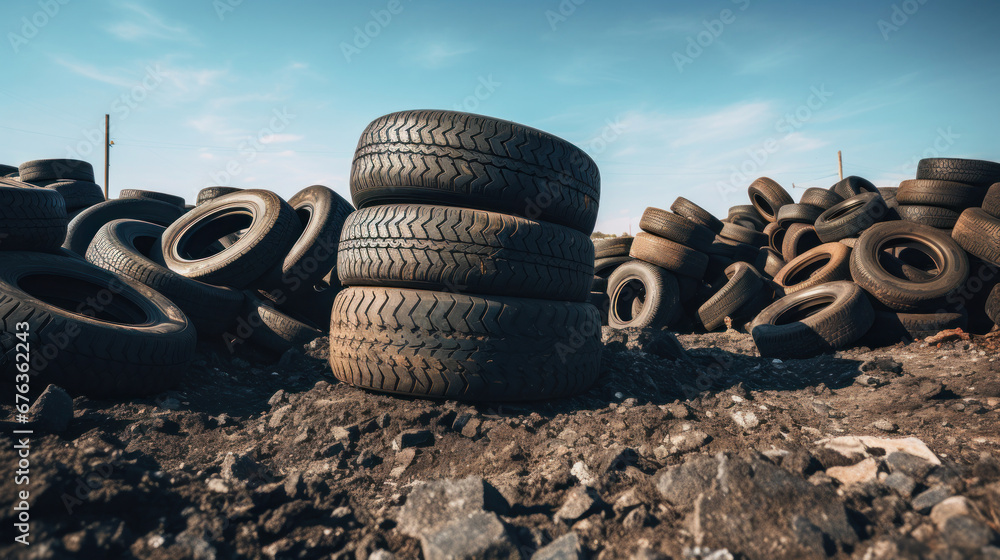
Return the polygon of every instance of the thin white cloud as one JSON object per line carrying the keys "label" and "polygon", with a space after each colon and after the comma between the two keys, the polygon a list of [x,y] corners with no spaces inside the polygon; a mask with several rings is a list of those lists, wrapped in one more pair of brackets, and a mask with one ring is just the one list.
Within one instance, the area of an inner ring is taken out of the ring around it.
{"label": "thin white cloud", "polygon": [[197,43],[187,28],[181,25],[168,22],[167,19],[143,6],[134,3],[125,2],[120,4],[129,18],[109,24],[106,29],[121,40],[128,41],[138,41],[149,39],[171,40],[192,43]]}
{"label": "thin white cloud", "polygon": [[440,68],[455,63],[462,57],[475,51],[474,47],[466,45],[457,45],[439,41],[435,41],[426,44],[415,50],[412,57],[415,62],[425,68],[432,69]]}
{"label": "thin white cloud", "polygon": [[261,143],[266,144],[275,144],[293,142],[304,139],[302,135],[283,133],[273,133],[261,139]]}
{"label": "thin white cloud", "polygon": [[130,87],[135,85],[135,80],[129,78],[125,76],[109,73],[92,65],[78,62],[59,57],[54,57],[53,61],[60,65],[79,75],[101,82],[121,87]]}

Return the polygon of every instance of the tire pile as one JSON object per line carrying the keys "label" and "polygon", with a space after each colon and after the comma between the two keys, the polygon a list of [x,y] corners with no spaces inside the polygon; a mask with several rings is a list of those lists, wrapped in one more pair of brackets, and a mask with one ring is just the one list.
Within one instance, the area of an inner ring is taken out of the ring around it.
{"label": "tire pile", "polygon": [[[336,252],[343,223],[354,207],[323,185],[308,187],[286,202],[270,191],[212,187],[200,191],[196,207],[186,206],[182,197],[142,190],[122,190],[121,198],[105,201],[89,163],[72,160],[39,160],[20,165],[17,176],[34,184],[11,178],[0,179],[0,315],[4,321],[0,339],[0,368],[6,373],[31,373],[72,392],[97,397],[122,397],[158,393],[173,385],[194,356],[196,339],[225,343],[231,351],[242,343],[275,355],[322,335],[328,324],[334,296],[339,289],[335,279]],[[30,348],[18,345],[25,339],[31,340]]]}
{"label": "tire pile", "polygon": [[361,135],[353,162],[349,187],[357,210],[346,221],[338,250],[338,275],[345,289],[336,296],[330,326],[330,363],[335,376],[346,383],[383,392],[473,400],[536,400],[578,393],[591,386],[600,371],[601,321],[597,308],[587,303],[593,278],[594,248],[589,237],[597,218],[600,182],[596,164],[581,150],[560,138],[516,123],[451,111],[411,111],[387,115],[372,122]]}
{"label": "tire pile", "polygon": [[[734,206],[725,220],[719,220],[690,201],[679,197],[669,211],[648,207],[639,223],[642,231],[633,238],[597,239],[594,287],[605,290],[606,323],[613,328],[643,327],[712,331],[724,326],[748,329],[763,357],[808,357],[857,344],[878,347],[958,328],[985,335],[1000,321],[1000,164],[976,160],[926,159],[920,162],[916,181],[906,181],[897,189],[880,189],[861,177],[848,177],[828,189],[808,188],[797,204],[781,186],[767,178],[757,179],[748,189],[751,205]],[[951,212],[952,221],[928,221],[927,216]]]}

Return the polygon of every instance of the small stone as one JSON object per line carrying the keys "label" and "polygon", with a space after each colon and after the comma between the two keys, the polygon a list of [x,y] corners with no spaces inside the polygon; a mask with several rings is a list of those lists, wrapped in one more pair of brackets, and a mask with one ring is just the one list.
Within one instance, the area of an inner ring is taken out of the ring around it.
{"label": "small stone", "polygon": [[356,465],[366,468],[371,468],[380,462],[380,458],[369,450],[366,449],[361,451],[355,461]]}
{"label": "small stone", "polygon": [[759,426],[760,422],[756,414],[751,411],[735,411],[731,416],[735,423],[745,430],[749,430]]}
{"label": "small stone", "polygon": [[509,504],[497,490],[482,478],[468,477],[463,479],[445,479],[416,485],[399,512],[397,519],[397,530],[406,535],[413,537],[419,537],[430,533],[451,520],[485,510],[506,514],[509,509]]}
{"label": "small stone", "polygon": [[952,495],[952,491],[950,487],[946,486],[936,486],[925,491],[917,495],[913,500],[911,505],[915,511],[926,514],[932,508]]}
{"label": "small stone", "polygon": [[268,403],[272,408],[277,405],[287,401],[287,397],[286,392],[282,389],[280,389],[272,395],[268,401]]}
{"label": "small stone", "polygon": [[698,450],[712,440],[711,436],[700,430],[694,430],[669,437],[669,442],[673,447],[672,451],[676,453],[686,453]]}
{"label": "small stone", "polygon": [[591,510],[595,508],[597,502],[595,498],[587,488],[583,487],[574,487],[569,493],[566,499],[555,515],[555,520],[571,522],[576,521],[586,516]]}
{"label": "small stone", "polygon": [[387,550],[383,549],[377,549],[368,556],[368,560],[395,560],[395,557],[393,553]]}
{"label": "small stone", "polygon": [[572,467],[570,473],[573,476],[583,485],[593,487],[598,483],[597,479],[588,468],[586,464],[581,461],[577,461]]}
{"label": "small stone", "polygon": [[482,419],[475,417],[471,417],[461,429],[461,434],[467,438],[474,439],[481,435],[480,428],[482,425]]}
{"label": "small stone", "polygon": [[207,479],[206,486],[209,491],[222,494],[230,492],[230,487],[225,481],[220,478],[213,478]]}
{"label": "small stone", "polygon": [[330,433],[334,440],[351,443],[358,441],[360,434],[359,427],[355,426],[344,427],[336,426],[330,429]]}
{"label": "small stone", "polygon": [[531,560],[572,560],[582,558],[582,549],[578,537],[574,531],[560,537],[544,547],[540,549],[531,556]]}
{"label": "small stone", "polygon": [[883,432],[892,433],[898,431],[898,426],[894,423],[887,419],[882,418],[876,421],[873,425],[873,427]]}
{"label": "small stone", "polygon": [[691,418],[691,410],[685,403],[676,403],[674,404],[670,404],[663,407],[665,411],[669,414],[671,418],[682,420]]}
{"label": "small stone", "polygon": [[617,512],[626,511],[640,505],[642,501],[638,491],[634,488],[630,488],[621,494],[615,501],[613,505],[613,510]]}
{"label": "small stone", "polygon": [[73,400],[63,388],[50,383],[37,398],[32,405],[29,411],[30,418],[39,429],[53,433],[60,433],[65,431],[73,417]]}
{"label": "small stone", "polygon": [[260,465],[248,456],[240,454],[234,454],[229,452],[223,460],[221,467],[221,475],[224,480],[235,480],[246,481],[256,477],[260,476],[262,469]]}
{"label": "small stone", "polygon": [[511,539],[504,525],[495,513],[480,511],[457,519],[431,534],[421,537],[423,557],[427,560],[449,560],[463,558],[480,558],[521,560],[522,556],[517,546]]}
{"label": "small stone", "polygon": [[305,491],[305,485],[302,480],[301,472],[297,471],[294,471],[285,478],[283,485],[285,493],[289,499],[295,500],[302,497]]}
{"label": "small stone", "polygon": [[885,478],[883,483],[904,498],[910,498],[916,486],[916,483],[914,479],[900,472],[894,472]]}
{"label": "small stone", "polygon": [[952,496],[940,502],[931,509],[930,518],[941,531],[945,531],[945,524],[950,518],[961,515],[968,516],[975,516],[975,508],[965,496]]}
{"label": "small stone", "polygon": [[394,467],[390,472],[390,476],[397,478],[402,475],[405,471],[413,462],[416,456],[416,448],[409,448],[401,451],[397,454],[394,460]]}
{"label": "small stone", "polygon": [[981,521],[968,516],[959,515],[949,518],[945,523],[942,535],[946,542],[953,547],[965,551],[978,551],[983,548],[994,543],[997,536],[993,530]]}
{"label": "small stone", "polygon": [[414,429],[402,431],[394,440],[393,438],[392,445],[393,450],[398,451],[411,447],[420,447],[429,446],[434,443],[434,437],[432,432],[428,430]]}
{"label": "small stone", "polygon": [[661,495],[669,502],[677,507],[689,507],[693,505],[698,496],[710,488],[718,472],[718,461],[711,456],[703,455],[695,455],[688,458],[683,464],[666,469],[656,478],[656,486]]}
{"label": "small stone", "polygon": [[844,466],[832,467],[826,470],[826,474],[832,478],[839,481],[844,486],[863,483],[875,480],[878,473],[878,463],[872,458],[868,458],[852,466]]}
{"label": "small stone", "polygon": [[920,457],[901,451],[897,451],[889,454],[886,458],[886,462],[891,472],[905,474],[916,479],[924,479],[933,467],[931,463]]}
{"label": "small stone", "polygon": [[158,407],[165,410],[170,410],[172,411],[179,410],[180,406],[179,400],[173,397],[169,397],[162,400],[158,401]]}

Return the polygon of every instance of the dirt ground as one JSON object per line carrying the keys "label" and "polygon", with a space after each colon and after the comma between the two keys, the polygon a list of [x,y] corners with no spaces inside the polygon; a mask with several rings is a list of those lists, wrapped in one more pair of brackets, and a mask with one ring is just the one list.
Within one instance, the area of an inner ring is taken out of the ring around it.
{"label": "dirt ground", "polygon": [[[649,333],[606,335],[601,378],[593,389],[575,398],[532,404],[469,404],[394,397],[351,388],[332,378],[321,338],[276,360],[244,353],[233,360],[224,348],[201,347],[198,359],[176,390],[150,398],[115,403],[75,397],[73,419],[64,433],[31,436],[31,545],[26,547],[6,537],[0,547],[3,558],[141,558],[145,559],[302,558],[392,558],[420,558],[422,542],[397,530],[403,506],[421,482],[476,476],[494,486],[510,506],[500,514],[509,540],[525,558],[570,531],[578,537],[583,557],[703,559],[796,557],[877,558],[1000,558],[995,531],[1000,531],[1000,341],[998,334],[932,343],[918,342],[874,350],[859,348],[806,360],[775,361],[758,357],[749,335],[732,332],[678,336],[686,355],[649,342]],[[718,465],[749,465],[753,481],[736,504],[710,480],[702,480],[693,504],[680,499],[664,480],[679,481],[679,467],[696,459]],[[942,464],[900,467],[877,442],[868,444],[869,458],[835,450],[824,441],[841,436],[870,436],[881,439],[918,438]],[[4,528],[15,523],[14,467],[17,463],[12,406],[4,404],[0,463],[5,473],[0,490]],[[937,501],[924,490],[968,498],[970,524],[947,525],[927,510]],[[850,525],[847,535],[805,521],[811,507],[830,507]],[[764,474],[807,486],[784,504],[768,489]],[[874,469],[854,483],[838,481],[853,464]],[[740,537],[725,527],[743,527]],[[713,530],[711,516],[723,519]]]}

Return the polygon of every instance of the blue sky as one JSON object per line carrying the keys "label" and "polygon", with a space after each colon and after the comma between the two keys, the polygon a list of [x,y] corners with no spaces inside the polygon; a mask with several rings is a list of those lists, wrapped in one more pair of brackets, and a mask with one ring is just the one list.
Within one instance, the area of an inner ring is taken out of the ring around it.
{"label": "blue sky", "polygon": [[835,182],[837,149],[844,151],[845,174],[862,175],[885,187],[913,177],[918,158],[930,155],[1000,160],[1000,74],[995,69],[1000,48],[1000,2],[939,0],[810,2],[735,0],[698,2],[569,0],[485,2],[382,0],[347,2],[275,2],[228,0],[177,2],[40,0],[3,2],[0,9],[4,42],[0,47],[0,162],[15,165],[26,160],[77,155],[102,168],[104,113],[112,114],[111,189],[144,188],[180,194],[192,201],[199,188],[214,184],[271,189],[287,197],[309,184],[325,184],[347,197],[351,157],[360,132],[371,119],[396,110],[435,108],[468,110],[536,126],[582,146],[598,162],[602,175],[600,231],[633,231],[645,206],[667,207],[682,195],[723,216],[730,205],[746,203],[746,188],[756,176],[769,175],[800,197],[803,186],[828,186]]}

